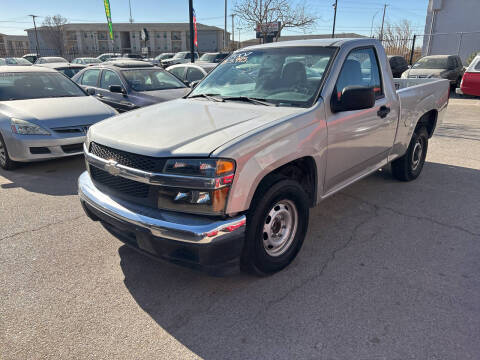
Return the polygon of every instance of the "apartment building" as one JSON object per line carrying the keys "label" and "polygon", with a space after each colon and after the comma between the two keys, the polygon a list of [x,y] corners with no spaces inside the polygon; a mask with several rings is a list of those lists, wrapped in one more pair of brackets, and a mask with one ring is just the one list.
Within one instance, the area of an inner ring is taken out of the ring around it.
{"label": "apartment building", "polygon": [[0,57],[18,56],[18,52],[23,55],[23,50],[26,50],[30,48],[29,42],[27,36],[19,35],[8,35],[0,33]]}

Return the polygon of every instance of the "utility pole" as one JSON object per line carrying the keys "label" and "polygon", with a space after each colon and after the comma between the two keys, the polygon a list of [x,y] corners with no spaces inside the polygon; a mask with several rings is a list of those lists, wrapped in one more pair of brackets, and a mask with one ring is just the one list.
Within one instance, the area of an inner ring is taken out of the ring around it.
{"label": "utility pole", "polygon": [[132,16],[131,1],[132,0],[129,0],[129,6],[130,20],[129,18],[130,23],[133,23],[134,21]]}
{"label": "utility pole", "polygon": [[193,64],[195,60],[194,55],[195,50],[194,47],[194,34],[193,15],[193,0],[189,0],[189,15],[190,35],[190,49],[191,61]]}
{"label": "utility pole", "polygon": [[36,51],[37,57],[41,57],[40,56],[38,45],[38,38],[37,29],[36,25],[35,18],[39,16],[33,15],[28,15],[31,16],[33,21],[35,33],[36,45]]}
{"label": "utility pole", "polygon": [[238,28],[238,49],[240,49],[241,45],[240,38],[241,30],[242,29]]}
{"label": "utility pole", "polygon": [[335,0],[335,3],[333,4],[334,10],[334,18],[333,22],[332,37],[333,39],[335,36],[335,28],[336,20],[337,8],[337,4],[338,0]]}
{"label": "utility pole", "polygon": [[232,43],[233,45],[231,46],[234,46],[234,20],[235,14],[231,14],[232,20]]}
{"label": "utility pole", "polygon": [[223,45],[225,51],[227,47],[226,42],[227,44],[227,0],[225,0],[224,18],[224,38]]}
{"label": "utility pole", "polygon": [[380,36],[379,40],[380,40],[381,43],[383,40],[383,36],[384,22],[386,10],[387,4],[384,4],[383,14],[382,21]]}

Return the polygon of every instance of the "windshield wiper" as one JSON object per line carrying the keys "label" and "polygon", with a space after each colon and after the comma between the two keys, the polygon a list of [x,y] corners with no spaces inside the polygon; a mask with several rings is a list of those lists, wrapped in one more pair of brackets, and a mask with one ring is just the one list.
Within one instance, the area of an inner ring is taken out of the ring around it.
{"label": "windshield wiper", "polygon": [[265,99],[249,97],[245,96],[230,96],[228,97],[222,97],[222,99],[226,100],[243,101],[252,103],[257,104],[268,106],[277,106],[277,104],[269,102],[268,103]]}
{"label": "windshield wiper", "polygon": [[199,94],[191,96],[187,97],[189,98],[194,98],[203,97],[213,101],[220,102],[224,102],[224,99],[221,97],[219,97],[219,94]]}

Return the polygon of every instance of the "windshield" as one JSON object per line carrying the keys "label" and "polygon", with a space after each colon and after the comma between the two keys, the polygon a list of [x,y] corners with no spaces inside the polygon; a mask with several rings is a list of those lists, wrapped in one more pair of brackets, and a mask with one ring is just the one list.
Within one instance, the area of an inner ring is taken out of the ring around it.
{"label": "windshield", "polygon": [[443,58],[423,58],[421,59],[412,66],[412,68],[417,69],[447,69],[447,63],[449,58],[445,57]]}
{"label": "windshield", "polygon": [[180,53],[176,53],[173,58],[176,59],[184,59],[187,53],[188,52],[178,52]]}
{"label": "windshield", "polygon": [[213,62],[215,60],[216,56],[216,54],[212,54],[204,53],[199,59],[199,61]]}
{"label": "windshield", "polygon": [[101,61],[99,59],[95,58],[84,58],[83,60],[85,64],[90,64],[101,63]]}
{"label": "windshield", "polygon": [[150,91],[171,89],[180,88],[185,88],[186,86],[174,76],[164,70],[152,68],[154,69],[141,69],[123,70],[122,72],[129,86],[135,91]]}
{"label": "windshield", "polygon": [[70,78],[71,78],[77,73],[84,68],[80,67],[77,68],[75,67],[70,67],[68,68],[57,68],[56,70],[69,77]]}
{"label": "windshield", "polygon": [[3,58],[5,59],[0,59],[0,65],[32,65],[29,61],[23,58]]}
{"label": "windshield", "polygon": [[283,48],[268,48],[249,51],[238,51],[234,53],[212,71],[194,90],[189,96],[216,95],[224,98],[233,97],[245,97],[258,99],[281,106],[291,106],[308,107],[312,105],[316,97],[327,66],[335,52],[335,48],[327,47],[287,47]]}
{"label": "windshield", "polygon": [[40,72],[33,72],[15,73],[9,72],[7,73],[0,73],[0,101],[46,98],[67,97],[87,96],[75,83],[60,73]]}

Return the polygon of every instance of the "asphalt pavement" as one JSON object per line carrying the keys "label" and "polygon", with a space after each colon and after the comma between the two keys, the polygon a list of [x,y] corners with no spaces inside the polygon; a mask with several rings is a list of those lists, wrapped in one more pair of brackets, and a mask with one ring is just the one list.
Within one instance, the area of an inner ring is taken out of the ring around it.
{"label": "asphalt pavement", "polygon": [[312,210],[309,231],[303,248],[292,265],[273,277],[257,278],[240,274],[225,278],[213,278],[191,270],[147,258],[132,251],[83,214],[76,192],[76,179],[84,169],[83,157],[31,164],[11,172],[0,171],[0,359],[197,359],[402,359],[480,359],[480,99],[451,99],[444,125],[430,141],[427,162],[421,175],[415,182],[403,183],[393,179],[388,168],[380,171],[333,196]]}

